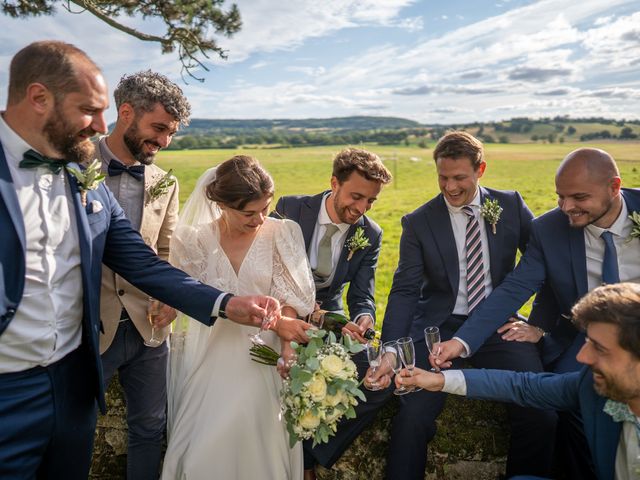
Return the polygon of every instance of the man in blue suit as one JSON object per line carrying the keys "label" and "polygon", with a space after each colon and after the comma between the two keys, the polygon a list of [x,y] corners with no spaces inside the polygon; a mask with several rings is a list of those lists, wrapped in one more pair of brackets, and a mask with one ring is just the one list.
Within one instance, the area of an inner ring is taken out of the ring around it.
{"label": "man in blue suit", "polygon": [[472,398],[514,402],[523,405],[571,411],[581,414],[588,444],[595,466],[596,475],[599,480],[628,479],[638,478],[640,471],[640,343],[640,286],[636,283],[622,283],[598,287],[590,292],[573,307],[573,321],[581,328],[586,330],[586,339],[577,355],[577,361],[585,365],[580,371],[562,374],[546,373],[520,373],[497,370],[448,370],[439,375],[415,369],[412,376],[404,369],[396,379],[398,385],[418,385],[425,389],[465,395]]}
{"label": "man in blue suit", "polygon": [[78,164],[92,158],[93,148],[89,138],[97,132],[107,132],[103,113],[108,105],[107,87],[98,66],[80,50],[64,42],[46,41],[31,44],[16,54],[10,65],[8,106],[0,116],[0,221],[2,236],[0,247],[0,433],[0,479],[50,478],[87,479],[96,417],[96,400],[104,412],[104,392],[99,350],[99,301],[102,262],[150,295],[209,325],[219,316],[259,327],[262,318],[279,305],[267,297],[236,297],[203,285],[158,258],[133,228],[109,190],[101,183],[76,179],[69,169],[81,170]]}
{"label": "man in blue suit", "polygon": [[[344,312],[342,296],[345,287],[348,283],[347,306],[352,323],[342,331],[361,342],[366,341],[362,336],[367,329],[375,326],[375,303],[374,298],[375,272],[381,245],[382,229],[365,214],[377,199],[383,186],[391,182],[391,174],[376,154],[361,149],[347,148],[337,154],[334,159],[330,190],[313,196],[287,196],[280,198],[276,206],[275,215],[296,221],[302,229],[306,249],[314,275],[316,287],[316,299],[323,310]],[[368,392],[367,412],[358,409],[358,417],[340,425],[337,433],[329,442],[312,449],[309,442],[305,442],[305,478],[313,478],[311,471],[316,461],[326,467],[331,466],[375,414],[376,392]],[[365,355],[360,354],[355,357],[361,378],[368,367]],[[359,248],[355,247],[350,240],[359,232],[367,241]]]}
{"label": "man in blue suit", "polygon": [[[430,326],[439,327],[442,339],[449,340],[471,313],[514,267],[517,250],[523,251],[529,238],[529,228],[533,216],[518,192],[496,190],[480,187],[478,183],[486,168],[482,143],[466,132],[451,132],[442,138],[434,150],[440,194],[402,219],[403,232],[400,242],[400,257],[388,301],[382,331],[383,342],[409,336],[414,340],[417,366],[425,368],[429,364],[423,329]],[[424,479],[428,443],[436,433],[435,420],[443,408],[446,394],[421,391],[401,396],[400,409],[393,421],[387,468],[387,479]],[[549,474],[555,425],[555,413],[515,406],[509,409],[511,441],[507,463],[507,474]],[[487,337],[469,360],[475,367],[492,368],[507,368],[518,371],[543,371],[535,345],[505,341],[495,334]],[[503,210],[496,216],[487,215],[486,210],[493,201]]]}
{"label": "man in blue suit", "polygon": [[[518,322],[504,325],[500,330],[506,339],[522,342],[537,342],[542,338],[543,358],[554,372],[576,371],[579,367],[574,357],[584,341],[584,334],[578,332],[570,322],[570,310],[577,300],[601,283],[640,282],[640,238],[631,234],[638,227],[630,217],[633,212],[640,212],[640,189],[621,189],[621,178],[615,161],[606,151],[590,148],[581,148],[570,153],[559,166],[556,176],[556,187],[559,207],[533,220],[531,231],[531,238],[527,250],[516,268],[460,328],[455,335],[456,339],[443,343],[441,354],[434,362],[444,365],[464,352],[472,354],[505,323],[510,312],[519,307],[544,286],[551,295],[545,297],[545,302],[551,302],[545,321],[551,324],[543,337],[541,330]],[[575,477],[590,478],[588,453],[575,418],[562,415],[562,433],[568,428],[569,441],[558,441],[559,448],[568,443],[574,443],[562,457]]]}

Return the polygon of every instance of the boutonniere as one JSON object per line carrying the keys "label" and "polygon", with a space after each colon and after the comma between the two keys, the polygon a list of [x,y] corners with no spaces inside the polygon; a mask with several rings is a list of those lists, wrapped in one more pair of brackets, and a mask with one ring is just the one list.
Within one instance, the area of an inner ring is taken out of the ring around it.
{"label": "boutonniere", "polygon": [[87,191],[97,189],[100,183],[104,181],[105,175],[101,171],[101,162],[97,159],[96,159],[83,170],[79,170],[71,167],[66,167],[69,172],[76,178],[81,197],[82,206],[86,208],[87,202]]}
{"label": "boutonniere", "polygon": [[347,240],[346,245],[349,250],[347,261],[350,261],[354,253],[358,250],[363,249],[371,245],[369,241],[368,237],[365,236],[363,227],[357,227],[354,235]]}
{"label": "boutonniere", "polygon": [[628,217],[631,221],[633,225],[629,238],[629,242],[630,241],[634,238],[640,238],[640,212],[636,211],[633,211]]}
{"label": "boutonniere", "polygon": [[488,198],[486,198],[480,209],[480,214],[484,220],[485,220],[491,225],[493,234],[496,235],[496,226],[500,218],[503,208],[499,204],[497,199],[492,200]]}
{"label": "boutonniere", "polygon": [[172,169],[171,169],[158,179],[148,190],[148,202],[151,202],[163,195],[167,193],[172,186],[176,183],[176,177],[172,173]]}

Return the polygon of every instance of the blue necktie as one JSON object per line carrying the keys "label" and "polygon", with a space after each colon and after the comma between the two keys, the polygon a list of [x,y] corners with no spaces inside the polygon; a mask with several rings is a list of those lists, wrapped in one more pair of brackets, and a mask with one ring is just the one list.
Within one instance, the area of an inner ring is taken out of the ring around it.
{"label": "blue necktie", "polygon": [[602,267],[602,279],[603,283],[608,284],[618,283],[620,282],[616,247],[613,241],[612,233],[609,231],[604,231],[601,235],[605,245]]}
{"label": "blue necktie", "polygon": [[126,172],[139,182],[144,178],[144,165],[126,166],[120,162],[116,160],[112,159],[109,163],[108,168],[108,172],[109,176],[116,176],[120,175],[124,172]]}

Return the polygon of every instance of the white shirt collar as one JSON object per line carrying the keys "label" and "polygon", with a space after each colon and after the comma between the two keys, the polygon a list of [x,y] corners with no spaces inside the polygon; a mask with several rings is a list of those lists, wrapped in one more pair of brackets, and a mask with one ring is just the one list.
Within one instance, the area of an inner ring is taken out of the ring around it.
{"label": "white shirt collar", "polygon": [[[11,128],[5,121],[2,115],[0,113],[0,140],[4,149],[7,154],[7,162],[9,158],[14,159],[19,163],[22,159],[25,152],[32,148],[28,143],[13,130]],[[18,165],[16,162],[15,166],[17,169]]]}
{"label": "white shirt collar", "polygon": [[[605,231],[609,231],[615,235],[621,237],[626,237],[630,232],[630,222],[628,218],[629,213],[624,199],[622,199],[622,208],[617,218],[609,228],[603,228],[590,224],[585,227],[593,236],[598,237]],[[625,231],[629,229],[629,232]]]}
{"label": "white shirt collar", "polygon": [[[442,195],[449,212],[455,214],[462,213],[462,209],[465,205],[458,207],[452,205],[447,201],[446,196]],[[476,194],[473,199],[468,205],[472,207],[478,207],[473,209],[475,210],[480,208],[480,187],[478,187]]]}

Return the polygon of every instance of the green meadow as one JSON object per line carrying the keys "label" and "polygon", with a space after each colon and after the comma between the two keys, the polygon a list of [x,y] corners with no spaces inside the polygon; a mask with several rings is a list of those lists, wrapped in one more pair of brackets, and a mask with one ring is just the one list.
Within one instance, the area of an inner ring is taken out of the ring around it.
{"label": "green meadow", "polygon": [[[414,147],[394,147],[373,145],[364,147],[379,154],[393,174],[395,180],[384,189],[368,215],[384,229],[383,244],[376,277],[376,295],[379,325],[382,320],[398,257],[398,246],[401,233],[400,220],[403,215],[414,210],[438,193],[437,178],[431,150]],[[276,187],[276,197],[292,194],[314,194],[329,188],[333,155],[342,147],[330,147],[241,149],[172,151],[160,152],[157,163],[164,169],[172,168],[179,181],[181,202],[185,201],[203,171],[239,153],[251,155],[257,158],[273,176]],[[586,144],[486,144],[487,169],[480,184],[493,188],[519,191],[536,216],[556,206],[554,175],[559,162],[570,151]],[[601,148],[612,154],[618,163],[625,187],[640,187],[640,143],[590,143],[589,146]]]}

